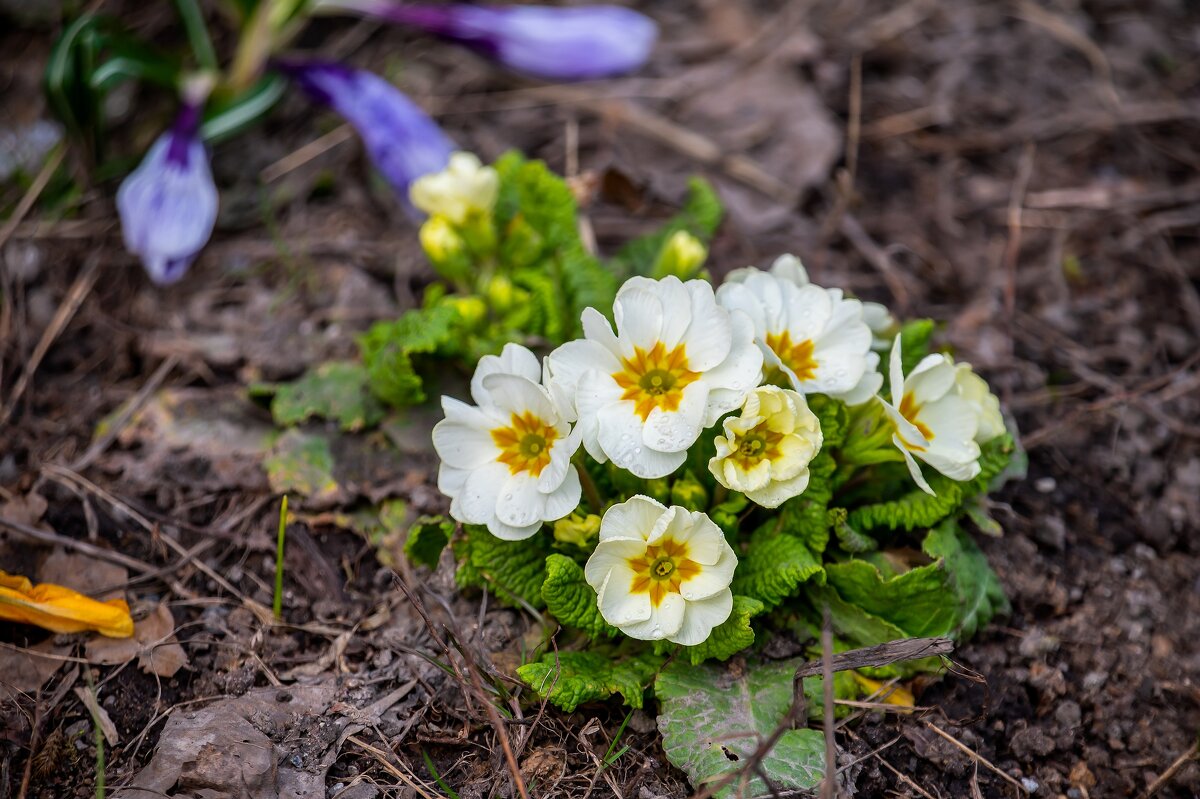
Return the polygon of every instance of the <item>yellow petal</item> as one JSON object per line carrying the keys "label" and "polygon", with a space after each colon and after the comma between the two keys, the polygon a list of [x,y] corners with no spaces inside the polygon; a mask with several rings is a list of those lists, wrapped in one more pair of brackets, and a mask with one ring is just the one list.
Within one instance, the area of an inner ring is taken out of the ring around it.
{"label": "yellow petal", "polygon": [[[904,686],[898,683],[891,685],[868,678],[853,670],[853,677],[869,695],[878,695],[882,697],[879,701],[888,704],[906,708],[913,708],[915,704],[915,699],[911,692]],[[884,692],[888,694],[883,697]]]}
{"label": "yellow petal", "polygon": [[57,633],[70,633],[94,630],[107,637],[123,638],[132,636],[134,627],[127,603],[122,598],[101,602],[62,586],[47,583],[33,586],[28,579],[0,571],[0,619],[36,625]]}

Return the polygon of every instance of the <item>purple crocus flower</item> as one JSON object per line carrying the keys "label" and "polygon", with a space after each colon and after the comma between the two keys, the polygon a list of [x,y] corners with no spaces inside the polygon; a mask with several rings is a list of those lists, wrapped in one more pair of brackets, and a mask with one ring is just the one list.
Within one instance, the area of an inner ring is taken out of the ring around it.
{"label": "purple crocus flower", "polygon": [[446,167],[455,145],[419,107],[389,82],[375,74],[336,63],[312,61],[280,61],[276,66],[290,77],[315,101],[328,105],[340,114],[357,130],[372,162],[407,203],[409,184],[423,175],[440,171]]}
{"label": "purple crocus flower", "polygon": [[491,6],[456,4],[438,5],[411,4],[385,0],[318,0],[318,7],[354,11],[394,22],[410,25],[468,46],[514,70],[547,80],[570,81],[601,78],[627,73],[640,68],[648,59],[658,34],[657,25],[648,17],[626,8],[610,5],[598,5],[564,8],[541,6]]}
{"label": "purple crocus flower", "polygon": [[164,286],[179,280],[211,236],[217,218],[218,196],[209,165],[208,155],[198,133],[201,109],[201,102],[185,102],[172,127],[156,140],[140,164],[122,183],[115,197],[127,249],[139,256],[153,282]]}

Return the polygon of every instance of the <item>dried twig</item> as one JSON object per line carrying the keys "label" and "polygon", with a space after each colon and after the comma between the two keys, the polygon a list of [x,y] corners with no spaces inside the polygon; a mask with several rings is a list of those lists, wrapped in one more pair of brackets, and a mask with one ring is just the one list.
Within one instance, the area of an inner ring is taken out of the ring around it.
{"label": "dried twig", "polygon": [[988,760],[971,749],[954,737],[931,722],[925,720],[923,724],[928,728],[950,743],[978,764],[982,765],[1015,787],[1020,794],[1029,793],[1020,782],[994,765]]}
{"label": "dried twig", "polygon": [[[831,660],[832,671],[837,672],[868,667],[879,667],[898,662],[948,654],[953,651],[953,640],[942,637],[903,639],[871,647],[853,650],[834,655]],[[796,680],[821,674],[823,670],[823,663],[819,660],[806,663],[798,668],[795,674]]]}
{"label": "dried twig", "polygon": [[1149,799],[1160,790],[1189,762],[1200,759],[1200,739],[1194,745],[1178,757],[1166,770],[1149,785],[1139,799]]}
{"label": "dried twig", "polygon": [[25,193],[10,217],[0,229],[0,250],[4,246],[15,231],[22,220],[31,209],[62,161],[66,151],[65,146],[59,146],[45,162],[42,168]]}

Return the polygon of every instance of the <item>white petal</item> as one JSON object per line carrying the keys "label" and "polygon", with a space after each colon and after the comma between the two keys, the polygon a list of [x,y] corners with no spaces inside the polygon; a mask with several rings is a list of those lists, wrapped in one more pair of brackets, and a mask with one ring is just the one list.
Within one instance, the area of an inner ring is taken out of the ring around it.
{"label": "white petal", "polygon": [[770,269],[770,273],[777,278],[790,282],[798,286],[803,286],[810,282],[807,272],[801,261],[797,256],[790,254],[785,254],[776,258]]}
{"label": "white petal", "polygon": [[456,498],[463,515],[462,521],[473,524],[485,524],[496,517],[496,508],[498,499],[511,474],[508,467],[501,463],[493,462],[471,472],[466,481],[462,493]]}
{"label": "white petal", "polygon": [[[810,284],[799,288],[789,282],[781,285],[786,311],[786,330],[790,333],[792,342],[797,343],[807,340],[815,341],[825,329],[833,313],[833,304],[831,294],[826,289]],[[776,328],[773,332],[784,332]]]}
{"label": "white petal", "polygon": [[923,491],[932,496],[937,496],[922,474],[920,467],[913,455],[903,446],[896,435],[893,435],[893,442],[901,451],[903,455],[910,474],[914,481]]}
{"label": "white petal", "polygon": [[553,491],[545,495],[545,506],[542,518],[546,521],[553,521],[564,517],[578,508],[581,496],[581,485],[577,467],[571,466],[561,484]]}
{"label": "white petal", "polygon": [[435,425],[431,435],[435,450],[443,462],[458,468],[473,469],[495,460],[499,452],[491,437],[490,431],[445,420]]}
{"label": "white petal", "polygon": [[723,415],[741,406],[747,394],[762,381],[763,353],[753,341],[753,330],[747,318],[736,311],[731,316],[734,331],[729,356],[717,367],[705,373],[703,378],[710,388],[704,423],[705,428],[711,426]]}
{"label": "white petal", "polygon": [[614,305],[614,316],[619,338],[622,344],[622,357],[629,357],[633,355],[633,346],[639,346],[647,350],[660,340],[664,314],[664,310],[658,297],[652,290],[635,287],[630,288],[630,280],[619,292]]}
{"label": "white petal", "polygon": [[921,406],[935,402],[954,390],[955,382],[955,367],[941,354],[932,354],[925,357],[905,379],[905,393],[912,393],[915,402]]}
{"label": "white petal", "polygon": [[645,445],[660,452],[678,452],[686,450],[695,443],[703,429],[709,389],[704,381],[697,381],[687,386],[683,392],[677,411],[666,412],[659,408],[653,409],[647,418],[642,431],[642,440]]}
{"label": "white petal", "polygon": [[614,505],[607,510],[602,518],[599,536],[601,542],[614,538],[638,538],[644,542],[660,518],[668,512],[668,508],[650,497],[642,495],[635,495],[625,502]]}
{"label": "white petal", "polygon": [[541,381],[541,367],[535,355],[523,346],[513,343],[507,343],[499,356],[486,354],[479,361],[471,381],[471,394],[477,404],[483,405],[488,402],[486,393],[483,389],[483,379],[492,374],[510,374],[524,377],[536,384]]}
{"label": "white petal", "polygon": [[726,282],[716,291],[716,297],[719,304],[730,312],[737,311],[742,311],[751,322],[756,335],[761,338],[765,335],[767,329],[766,318],[763,305],[759,298],[753,294],[746,285]]}
{"label": "white petal", "polygon": [[904,386],[904,381],[901,352],[902,348],[901,333],[897,333],[892,346],[889,361],[889,387],[893,405],[899,407],[902,401]]}
{"label": "white petal", "polygon": [[668,640],[686,646],[695,646],[707,640],[714,628],[728,619],[731,613],[733,603],[732,594],[728,588],[708,598],[688,603],[679,629],[674,633],[667,636]]}
{"label": "white petal", "polygon": [[616,568],[628,570],[632,581],[632,572],[629,568],[627,561],[641,557],[645,554],[646,545],[644,541],[631,539],[619,539],[600,542],[589,558],[584,569],[585,578],[589,584],[598,591],[609,572]]}
{"label": "white petal", "polygon": [[[670,639],[677,634],[684,620],[687,603],[679,594],[669,593],[664,596],[661,604],[656,608],[651,607],[651,616],[645,621],[621,626],[622,631],[630,637],[641,640],[655,640]],[[641,594],[648,598],[648,594]]]}
{"label": "white petal", "polygon": [[686,459],[686,451],[669,453],[659,452],[645,445],[643,438],[644,423],[634,411],[635,404],[631,401],[623,401],[600,408],[597,417],[599,445],[608,458],[621,467],[644,479],[653,479],[666,476],[676,470]]}
{"label": "white petal", "polygon": [[580,434],[578,430],[572,430],[568,435],[553,442],[550,446],[550,461],[543,469],[539,476],[539,490],[543,493],[549,493],[556,490],[566,478],[568,469],[571,463],[571,458],[578,449],[580,444]]}
{"label": "white petal", "polygon": [[495,515],[502,523],[516,527],[523,527],[543,521],[545,507],[546,495],[538,491],[538,480],[527,473],[512,474],[507,480],[497,501]]}
{"label": "white petal", "polygon": [[[681,342],[688,341],[695,318],[694,303],[690,295],[692,283],[702,283],[708,290],[710,300],[712,296],[712,286],[706,281],[690,281],[686,284],[674,276],[669,276],[657,282],[655,289],[665,313],[660,334],[660,338],[668,352]],[[693,349],[689,342],[688,350],[689,366],[695,371],[700,371],[703,367],[694,366]]]}
{"label": "white petal", "polygon": [[782,480],[773,480],[760,490],[744,492],[751,501],[765,508],[776,508],[784,502],[801,494],[805,491],[810,481],[810,472],[809,468],[803,468],[794,478]]}
{"label": "white petal", "polygon": [[528,539],[538,532],[542,526],[541,521],[525,527],[516,527],[505,524],[495,518],[487,522],[487,528],[492,535],[503,540],[512,541],[518,541]]}
{"label": "white petal", "polygon": [[648,592],[631,593],[630,589],[633,577],[632,571],[626,566],[618,566],[611,569],[606,575],[598,591],[598,606],[602,616],[608,623],[623,629],[628,625],[636,625],[651,619],[654,613]]}
{"label": "white petal", "polygon": [[733,551],[722,537],[722,545],[720,556],[714,564],[703,566],[697,575],[691,579],[680,583],[680,594],[689,601],[694,601],[707,598],[729,587],[737,564],[737,559]]}
{"label": "white petal", "polygon": [[439,466],[437,487],[443,495],[454,499],[463,489],[471,470],[455,468],[443,462]]}
{"label": "white petal", "polygon": [[598,310],[589,307],[584,309],[581,318],[582,328],[586,339],[590,340],[602,346],[616,358],[620,357],[620,345],[616,335],[613,331],[610,323]]}
{"label": "white petal", "polygon": [[[711,286],[707,281],[694,280],[687,283],[685,297],[690,297],[690,322],[681,338],[685,342],[689,369],[700,373],[713,368],[726,359],[732,346],[733,324],[728,311],[717,305]],[[670,342],[664,342],[670,347]]]}
{"label": "white petal", "polygon": [[557,421],[555,407],[545,390],[537,383],[516,375],[500,373],[492,373],[482,380],[482,391],[495,407],[510,414],[522,414],[531,412],[539,419],[552,424]]}

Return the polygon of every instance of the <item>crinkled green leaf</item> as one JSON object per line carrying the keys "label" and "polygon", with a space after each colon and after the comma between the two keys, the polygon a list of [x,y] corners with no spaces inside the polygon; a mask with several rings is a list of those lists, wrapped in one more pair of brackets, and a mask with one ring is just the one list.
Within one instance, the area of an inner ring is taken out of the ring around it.
{"label": "crinkled green leaf", "polygon": [[337,494],[340,488],[333,474],[335,463],[328,441],[323,437],[304,433],[296,429],[290,429],[277,439],[270,453],[263,461],[272,491],[277,494],[298,494],[320,503],[328,500]]}
{"label": "crinkled green leaf", "polygon": [[[790,712],[793,699],[793,676],[799,661],[756,662],[729,667],[715,664],[693,665],[677,659],[664,668],[655,682],[655,694],[662,704],[658,722],[667,759],[686,773],[696,791],[740,769],[752,758],[761,741],[774,733]],[[760,763],[760,770],[780,793],[815,789],[824,777],[825,744],[821,732],[810,729],[787,729]],[[772,791],[755,772],[748,773],[744,791],[739,794],[739,780],[732,780],[716,796],[771,797]]]}
{"label": "crinkled green leaf", "polygon": [[506,541],[491,535],[485,527],[466,524],[463,537],[455,539],[453,549],[457,561],[456,580],[460,587],[480,587],[486,583],[499,600],[509,605],[519,607],[526,604],[539,609],[546,606],[540,590],[546,578],[546,558],[549,552],[545,537],[537,535],[524,541]]}
{"label": "crinkled green leaf", "polygon": [[411,562],[427,566],[432,569],[436,569],[442,552],[452,536],[456,526],[453,521],[443,516],[423,516],[418,518],[408,531],[404,546],[405,554]]}
{"label": "crinkled green leaf", "polygon": [[800,585],[811,579],[825,580],[821,563],[804,541],[791,535],[773,532],[769,523],[752,535],[746,552],[740,557],[731,586],[732,593],[761,601],[769,611],[797,591]]}
{"label": "crinkled green leaf", "polygon": [[300,378],[293,382],[274,386],[274,397],[271,403],[272,416],[278,425],[289,426],[301,423],[313,417],[336,420],[342,430],[353,431],[376,425],[384,417],[384,408],[370,392],[368,384],[368,371],[359,363],[339,361],[323,363],[309,370]]}
{"label": "crinkled green leaf", "polygon": [[810,481],[804,493],[784,503],[778,513],[781,530],[802,540],[816,555],[824,552],[829,540],[831,520],[827,506],[833,495],[833,482],[836,464],[828,449],[823,448],[809,465]]}
{"label": "crinkled green leaf", "polygon": [[944,564],[938,562],[915,568],[893,576],[886,576],[873,563],[857,558],[843,562],[825,564],[826,580],[845,600],[862,608],[868,613],[889,622],[911,637],[939,636],[946,635],[954,629],[957,616],[955,594]]}
{"label": "crinkled green leaf", "polygon": [[965,500],[986,491],[990,481],[1005,468],[1011,457],[1013,443],[1010,436],[1003,435],[983,445],[980,459],[981,473],[970,481],[958,482],[936,472],[930,467],[922,467],[935,497],[915,488],[896,500],[859,506],[850,510],[847,521],[854,529],[862,531],[880,528],[911,530],[932,527],[960,508]]}
{"label": "crinkled green leaf", "polygon": [[436,305],[432,307],[410,310],[395,321],[377,323],[357,339],[371,390],[379,399],[396,406],[416,404],[425,401],[421,378],[416,372],[412,360],[412,355],[429,354],[444,350],[457,343],[460,318],[456,310],[448,305]]}
{"label": "crinkled green leaf", "polygon": [[634,656],[616,657],[595,652],[551,652],[543,655],[539,661],[518,667],[517,674],[541,696],[565,711],[572,712],[581,704],[605,700],[616,694],[620,694],[625,704],[635,708],[642,708],[644,691],[663,662],[663,657],[646,652]]}
{"label": "crinkled green leaf", "polygon": [[600,614],[596,592],[586,581],[583,569],[572,559],[560,554],[550,554],[545,563],[546,578],[541,587],[541,593],[548,611],[563,625],[584,631],[589,637],[616,636],[619,631],[607,623]]}
{"label": "crinkled green leaf", "polygon": [[822,449],[827,450],[839,447],[844,440],[849,426],[849,411],[844,402],[827,396],[819,395],[810,395],[807,399],[810,410],[817,416],[821,426],[823,442]]}
{"label": "crinkled green leaf", "polygon": [[942,559],[957,600],[957,614],[952,635],[957,638],[969,638],[980,627],[988,623],[997,613],[1008,613],[1009,604],[998,578],[988,563],[985,555],[962,527],[954,520],[947,520],[929,532],[922,545],[923,552],[933,557]]}
{"label": "crinkled green leaf", "polygon": [[830,525],[836,536],[840,547],[847,552],[856,554],[872,551],[878,549],[878,542],[873,538],[857,531],[847,523],[847,511],[843,508],[836,508],[829,511],[829,519]]}
{"label": "crinkled green leaf", "polygon": [[[876,645],[911,637],[895,625],[869,613],[861,607],[844,600],[832,586],[809,583],[804,591],[811,614],[804,626],[807,633],[815,638],[820,630],[824,607],[829,607],[835,639],[834,648],[836,652]],[[876,669],[863,669],[863,673],[884,679],[898,676],[906,678],[918,673],[939,671],[942,662],[937,658],[926,658],[919,660],[903,662]],[[818,652],[813,652],[814,657],[819,656]]]}
{"label": "crinkled green leaf", "polygon": [[698,645],[681,648],[679,657],[686,658],[695,666],[709,659],[723,661],[752,645],[755,639],[755,634],[749,620],[765,610],[765,605],[759,600],[743,596],[734,596],[733,608],[728,619],[713,629],[708,639]]}

